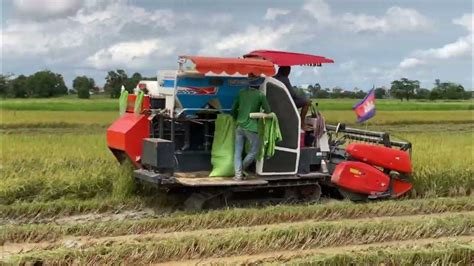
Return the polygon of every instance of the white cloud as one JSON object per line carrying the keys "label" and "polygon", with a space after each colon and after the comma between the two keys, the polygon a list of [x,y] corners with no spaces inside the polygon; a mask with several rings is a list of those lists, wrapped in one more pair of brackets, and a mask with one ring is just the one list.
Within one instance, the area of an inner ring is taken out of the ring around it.
{"label": "white cloud", "polygon": [[[181,54],[219,56],[239,56],[255,49],[276,49],[319,54],[335,59],[337,64],[328,64],[320,68],[294,67],[292,82],[296,84],[300,82],[311,84],[319,81],[323,87],[341,86],[351,88],[355,86],[367,88],[363,84],[382,84],[394,76],[388,72],[395,66],[401,69],[400,65],[407,67],[421,61],[425,62],[425,67],[402,69],[415,77],[420,70],[443,73],[445,69],[435,68],[440,65],[432,62],[454,58],[461,63],[453,66],[449,78],[462,80],[473,75],[464,73],[472,64],[466,64],[464,59],[471,39],[467,35],[447,41],[436,47],[427,47],[406,55],[404,63],[400,62],[400,52],[406,49],[415,49],[421,39],[425,43],[442,41],[446,28],[440,28],[438,34],[396,34],[402,32],[429,30],[431,22],[407,3],[405,7],[392,7],[385,2],[380,4],[384,9],[372,8],[371,4],[360,3],[361,8],[366,8],[367,12],[341,12],[332,1],[308,1],[290,8],[287,4],[276,3],[270,8],[257,4],[253,13],[216,5],[214,15],[209,15],[207,5],[163,4],[153,1],[105,0],[81,0],[78,7],[65,0],[61,4],[71,4],[71,7],[45,12],[51,15],[28,15],[16,5],[6,5],[1,41],[3,69],[8,72],[29,74],[40,69],[46,68],[63,73],[67,81],[71,81],[75,75],[91,75],[100,84],[106,74],[105,70],[120,68],[130,72],[138,71],[145,75],[155,75],[157,69],[172,69],[176,67],[176,57]],[[472,27],[472,15],[466,15],[453,21],[452,27]],[[438,14],[433,10],[441,6],[423,11],[438,20]],[[375,33],[391,33],[383,37]],[[353,33],[372,33],[362,35]],[[165,5],[171,9],[163,9]],[[385,52],[390,47],[390,53]]]}
{"label": "white cloud", "polygon": [[343,62],[340,64],[340,68],[344,70],[351,70],[355,69],[356,65],[357,65],[355,61],[353,60],[348,60],[350,61]]}
{"label": "white cloud", "polygon": [[286,47],[283,41],[285,36],[291,33],[295,25],[290,24],[281,27],[275,28],[268,26],[263,27],[249,26],[245,31],[232,34],[226,37],[219,36],[215,43],[211,41],[207,43],[207,47],[201,50],[200,53],[205,54],[228,54],[226,55],[232,54],[241,55],[252,50],[261,49],[283,49]]}
{"label": "white cloud", "polygon": [[308,1],[304,4],[303,9],[307,11],[321,23],[324,24],[333,21],[332,13],[330,7],[325,1],[321,0],[316,0],[312,1]]}
{"label": "white cloud", "polygon": [[454,24],[459,25],[465,27],[468,31],[472,32],[473,31],[474,19],[474,14],[470,13],[472,14],[464,14],[462,17],[454,19],[453,22]]}
{"label": "white cloud", "polygon": [[421,60],[417,58],[406,58],[400,62],[399,67],[403,69],[413,68],[414,67],[419,66],[424,64],[425,63]]}
{"label": "white cloud", "polygon": [[82,4],[83,0],[13,0],[13,4],[17,10],[21,14],[28,15],[31,19],[31,17],[40,18],[47,18],[47,17],[64,15],[73,13],[79,9]]}
{"label": "white cloud", "polygon": [[340,29],[347,30],[354,32],[380,32],[384,33],[402,31],[417,31],[429,29],[431,22],[424,16],[414,9],[397,7],[390,7],[383,16],[375,16],[363,14],[348,13],[340,14],[333,13],[329,5],[322,0],[318,0],[314,1],[308,1],[303,8],[313,16],[321,25],[331,27],[336,27]]}
{"label": "white cloud", "polygon": [[159,39],[151,39],[147,40],[130,42],[123,42],[115,44],[105,49],[102,49],[86,59],[86,64],[94,67],[98,69],[105,69],[121,65],[125,65],[134,67],[138,67],[140,64],[149,65],[153,60],[153,56],[159,49],[160,53],[160,56],[167,56],[173,54],[174,50],[173,46],[169,45],[165,42]]}
{"label": "white cloud", "polygon": [[456,41],[452,43],[449,43],[439,48],[434,48],[419,52],[421,57],[426,57],[438,59],[449,59],[459,57],[469,56],[472,51],[472,35],[468,35],[470,36],[460,38]]}
{"label": "white cloud", "polygon": [[277,17],[281,15],[287,15],[290,11],[286,9],[274,8],[268,8],[264,17],[265,20],[273,20]]}
{"label": "white cloud", "polygon": [[402,69],[410,68],[422,65],[430,61],[444,60],[448,60],[458,58],[471,58],[472,61],[473,53],[473,36],[472,32],[473,26],[473,14],[466,14],[461,17],[453,20],[453,24],[462,26],[470,33],[466,36],[459,37],[456,41],[444,45],[441,47],[415,51],[412,57],[406,58],[399,64],[399,68]]}

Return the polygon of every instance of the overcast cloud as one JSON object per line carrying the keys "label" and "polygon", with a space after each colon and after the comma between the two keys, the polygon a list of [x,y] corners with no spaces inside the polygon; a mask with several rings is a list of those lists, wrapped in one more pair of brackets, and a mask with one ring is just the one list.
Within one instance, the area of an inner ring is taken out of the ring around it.
{"label": "overcast cloud", "polygon": [[175,69],[177,56],[184,54],[239,56],[255,49],[275,49],[317,54],[335,59],[335,64],[325,65],[321,68],[295,67],[292,77],[294,84],[319,83],[324,87],[341,86],[350,89],[356,87],[367,89],[375,86],[388,86],[391,80],[403,77],[420,80],[425,87],[431,88],[435,79],[457,82],[469,89],[473,88],[473,13],[471,0],[460,0],[378,1],[374,0],[254,1],[180,0],[176,1],[48,0],[2,0],[2,73],[30,74],[43,69],[49,69],[63,74],[69,86],[76,75],[87,75],[93,77],[98,84],[103,84],[106,72],[112,69],[125,69],[128,73],[138,72],[150,76],[155,75],[157,70]]}

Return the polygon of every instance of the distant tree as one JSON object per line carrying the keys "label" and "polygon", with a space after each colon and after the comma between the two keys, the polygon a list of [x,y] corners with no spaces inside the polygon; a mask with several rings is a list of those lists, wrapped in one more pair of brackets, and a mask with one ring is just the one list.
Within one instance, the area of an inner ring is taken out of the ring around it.
{"label": "distant tree", "polygon": [[316,97],[314,98],[321,99],[325,99],[330,98],[330,95],[329,90],[320,90],[316,93]]}
{"label": "distant tree", "polygon": [[121,90],[121,85],[125,86],[127,81],[128,77],[124,70],[118,69],[120,70],[113,71],[109,71],[107,76],[106,77],[106,82],[104,86],[105,91],[110,94],[111,98],[117,98],[120,96]]}
{"label": "distant tree", "polygon": [[8,82],[7,90],[6,93],[7,97],[20,98],[25,98],[28,96],[27,93],[27,83],[28,77],[27,77],[23,75],[19,75],[19,76],[13,79]]}
{"label": "distant tree", "polygon": [[321,92],[321,87],[319,83],[317,83],[313,86],[314,85],[309,85],[308,90],[310,94],[311,98],[317,98],[317,96],[319,92],[320,90]]}
{"label": "distant tree", "polygon": [[364,98],[367,94],[368,93],[363,91],[359,89],[354,93],[354,98],[360,99]]}
{"label": "distant tree", "polygon": [[434,84],[437,84],[432,90],[430,97],[430,99],[434,100],[435,99],[466,99],[467,94],[466,93],[464,88],[462,85],[451,82],[438,82]]}
{"label": "distant tree", "polygon": [[465,95],[465,90],[463,86],[459,84],[448,82],[449,83],[445,84],[446,89],[446,98],[449,99],[463,99]]}
{"label": "distant tree", "polygon": [[77,76],[73,81],[73,88],[77,91],[78,97],[79,98],[87,99],[90,98],[90,91],[94,89],[95,85],[95,83],[93,79],[86,76]]}
{"label": "distant tree", "polygon": [[10,80],[10,79],[12,75],[10,74],[0,74],[0,96],[5,97],[7,96],[8,87]]}
{"label": "distant tree", "polygon": [[414,97],[417,99],[429,99],[431,91],[425,88],[417,88],[415,91],[415,93]]}
{"label": "distant tree", "polygon": [[27,78],[26,87],[26,91],[27,97],[45,98],[67,94],[67,88],[64,82],[64,80],[61,74],[54,73],[48,70],[39,71],[32,75]]}
{"label": "distant tree", "polygon": [[293,88],[297,95],[303,97],[307,98],[307,95],[304,89],[300,87],[294,86],[293,87]]}
{"label": "distant tree", "polygon": [[375,98],[378,99],[383,99],[385,95],[386,92],[385,91],[383,88],[376,88],[375,91]]}
{"label": "distant tree", "polygon": [[403,101],[403,98],[406,98],[408,102],[409,100],[413,95],[416,89],[420,88],[420,82],[417,80],[410,80],[406,78],[401,78],[403,79],[392,81],[391,85],[390,94]]}
{"label": "distant tree", "polygon": [[333,88],[332,87],[331,98],[341,98],[344,96],[342,95],[343,89],[340,87],[337,86]]}
{"label": "distant tree", "polygon": [[139,81],[143,79],[141,74],[139,73],[134,73],[131,77],[127,79],[127,81],[125,85],[126,89],[130,92],[132,92],[135,87],[136,87],[139,82]]}

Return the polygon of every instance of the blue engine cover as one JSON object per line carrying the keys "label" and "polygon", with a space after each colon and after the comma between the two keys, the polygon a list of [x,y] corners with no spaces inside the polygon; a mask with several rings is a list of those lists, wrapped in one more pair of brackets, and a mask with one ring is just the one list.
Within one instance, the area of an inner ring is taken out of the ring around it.
{"label": "blue engine cover", "polygon": [[240,90],[248,86],[248,79],[245,77],[179,77],[177,81],[177,97],[184,109],[188,109],[184,112],[189,115],[195,114],[200,109],[204,108],[211,101],[216,101],[213,99],[217,99],[220,105],[222,111],[226,112],[230,111],[234,100],[237,96]]}

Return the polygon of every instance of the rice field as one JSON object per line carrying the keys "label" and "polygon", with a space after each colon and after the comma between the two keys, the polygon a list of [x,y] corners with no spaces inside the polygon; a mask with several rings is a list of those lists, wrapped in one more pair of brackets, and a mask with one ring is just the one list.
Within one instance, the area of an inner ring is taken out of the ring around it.
{"label": "rice field", "polygon": [[[91,96],[91,99],[82,99],[72,98],[68,96],[56,98],[44,99],[7,99],[0,100],[0,109],[5,110],[28,111],[28,110],[41,111],[118,111],[118,106],[117,99],[111,99],[104,95]],[[419,101],[413,100],[408,102],[391,99],[377,99],[377,109],[383,111],[422,111],[472,110],[474,109],[474,104],[472,100],[448,101]],[[316,99],[321,110],[350,110],[354,104],[362,99]]]}
{"label": "rice field", "polygon": [[102,98],[84,102],[73,99],[29,100],[9,100],[0,102],[0,141],[2,146],[0,160],[0,263],[15,264],[148,264],[152,263],[175,264],[326,264],[403,265],[407,264],[468,265],[474,261],[474,113],[471,102],[419,102],[377,101],[378,114],[366,125],[354,125],[354,114],[346,107],[353,105],[353,100],[320,100],[320,108],[328,123],[343,122],[363,128],[386,131],[398,138],[409,140],[413,145],[412,157],[414,168],[413,180],[414,188],[405,199],[360,204],[331,200],[318,204],[283,205],[264,207],[231,208],[197,213],[188,213],[174,210],[170,205],[172,198],[140,193],[131,178],[130,168],[118,164],[106,146],[105,129],[117,116],[116,101]]}

